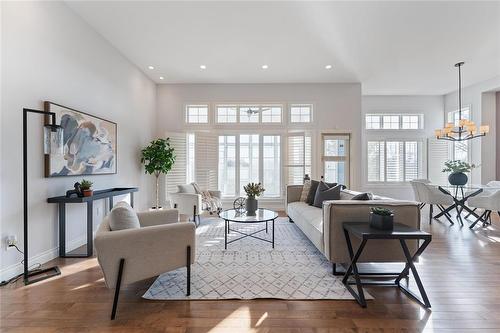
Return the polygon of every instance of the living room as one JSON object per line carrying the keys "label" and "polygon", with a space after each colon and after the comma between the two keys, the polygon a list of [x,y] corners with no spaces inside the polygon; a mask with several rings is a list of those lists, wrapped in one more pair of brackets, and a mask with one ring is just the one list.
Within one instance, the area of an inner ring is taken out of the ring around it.
{"label": "living room", "polygon": [[2,2],[1,6],[1,164],[0,332],[132,331],[193,332],[292,332],[381,331],[472,332],[500,330],[497,305],[500,301],[495,282],[499,273],[500,201],[500,1],[425,2],[411,1],[252,2],[98,1]]}

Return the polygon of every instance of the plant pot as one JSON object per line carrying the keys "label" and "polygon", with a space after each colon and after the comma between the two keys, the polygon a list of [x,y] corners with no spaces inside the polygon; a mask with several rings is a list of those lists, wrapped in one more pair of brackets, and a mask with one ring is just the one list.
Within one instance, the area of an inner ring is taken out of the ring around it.
{"label": "plant pot", "polygon": [[93,190],[91,189],[85,189],[83,190],[82,190],[84,198],[85,197],[89,197],[93,195]]}
{"label": "plant pot", "polygon": [[254,198],[247,198],[245,205],[246,205],[246,210],[247,216],[256,216],[256,211],[258,208],[258,200],[257,200]]}
{"label": "plant pot", "polygon": [[448,180],[451,185],[457,186],[461,186],[465,185],[468,181],[468,178],[466,174],[462,172],[453,172],[448,176]]}
{"label": "plant pot", "polygon": [[393,214],[389,215],[381,215],[375,214],[371,212],[369,222],[370,220],[370,227],[375,229],[384,230],[393,230],[394,224],[394,216]]}

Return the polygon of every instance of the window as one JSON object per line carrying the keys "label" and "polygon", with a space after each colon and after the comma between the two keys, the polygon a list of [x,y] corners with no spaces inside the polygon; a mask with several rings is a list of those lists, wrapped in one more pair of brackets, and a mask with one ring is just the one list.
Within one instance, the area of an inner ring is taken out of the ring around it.
{"label": "window", "polygon": [[365,128],[372,130],[381,130],[379,129],[388,130],[415,129],[423,129],[423,114],[367,114],[365,117]]}
{"label": "window", "polygon": [[237,195],[236,186],[236,168],[237,164],[236,157],[236,136],[232,135],[226,136],[219,136],[219,154],[218,176],[219,188],[225,196],[230,196],[234,197]]}
{"label": "window", "polygon": [[195,176],[195,134],[191,133],[187,133],[187,156],[186,158],[187,162],[186,179],[187,183],[191,183],[196,181]]}
{"label": "window", "polygon": [[240,106],[239,108],[240,122],[243,123],[258,123],[259,121],[259,116],[260,108],[257,106]]}
{"label": "window", "polygon": [[291,134],[288,136],[287,149],[287,185],[301,185],[306,174],[311,175],[312,142],[311,137],[300,133],[295,134]]}
{"label": "window", "polygon": [[220,123],[236,123],[237,121],[237,107],[235,106],[217,106],[217,122]]}
{"label": "window", "polygon": [[266,190],[264,193],[264,197],[280,197],[281,191],[281,145],[280,143],[281,139],[279,135],[264,135],[263,138],[263,185]]}
{"label": "window", "polygon": [[262,107],[262,123],[281,123],[282,119],[282,107],[280,106],[271,106],[265,107],[266,106]]}
{"label": "window", "polygon": [[246,196],[243,187],[250,182],[261,182],[266,190],[262,197],[281,197],[281,137],[276,135],[242,134],[240,135],[225,135],[219,136],[219,173],[218,177],[219,181],[219,188],[222,192],[223,196],[229,197]]}
{"label": "window", "polygon": [[405,182],[422,177],[423,169],[423,162],[422,141],[368,141],[367,146],[367,176],[368,182]]}
{"label": "window", "polygon": [[323,174],[325,182],[331,182],[340,183],[349,186],[349,177],[348,173],[349,169],[349,135],[337,135],[323,134],[322,138],[323,144],[323,153],[322,157],[323,167]]}
{"label": "window", "polygon": [[190,105],[186,106],[186,122],[189,123],[208,123],[208,105]]}
{"label": "window", "polygon": [[311,122],[312,116],[312,105],[292,105],[290,109],[290,122],[295,123],[307,123]]}

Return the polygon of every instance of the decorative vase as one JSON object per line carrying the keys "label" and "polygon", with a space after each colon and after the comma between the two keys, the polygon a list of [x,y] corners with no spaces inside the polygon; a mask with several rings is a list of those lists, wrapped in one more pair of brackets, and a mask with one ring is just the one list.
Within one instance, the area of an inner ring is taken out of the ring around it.
{"label": "decorative vase", "polygon": [[89,197],[93,195],[93,190],[91,189],[85,189],[83,190],[82,190],[84,198],[85,197]]}
{"label": "decorative vase", "polygon": [[246,204],[246,208],[247,216],[256,216],[256,211],[258,208],[258,200],[257,200],[254,198],[252,198],[248,197],[245,204]]}
{"label": "decorative vase", "polygon": [[461,186],[465,185],[468,181],[468,178],[466,174],[462,172],[452,172],[448,177],[449,183],[452,185],[457,186]]}
{"label": "decorative vase", "polygon": [[383,230],[393,230],[394,224],[394,214],[388,215],[381,215],[375,214],[371,211],[369,220],[370,222],[370,227],[373,228]]}

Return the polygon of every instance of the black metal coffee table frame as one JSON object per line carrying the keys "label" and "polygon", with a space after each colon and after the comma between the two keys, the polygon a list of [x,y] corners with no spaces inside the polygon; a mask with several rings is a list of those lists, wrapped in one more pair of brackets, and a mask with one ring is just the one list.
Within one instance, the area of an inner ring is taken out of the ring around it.
{"label": "black metal coffee table frame", "polygon": [[[232,219],[224,217],[219,214],[219,215],[225,222],[224,238],[225,248],[227,251],[227,245],[248,237],[254,238],[264,242],[271,243],[274,250],[275,242],[275,221],[278,216],[276,213],[274,218],[265,219],[259,220],[260,219],[252,220],[246,220],[244,221],[236,219]],[[254,231],[250,233],[246,233],[239,230],[233,229],[230,226],[230,222],[244,224],[266,223],[264,228]],[[269,230],[268,226],[268,222],[272,222],[271,223],[272,240],[269,240],[255,235],[265,231],[267,235]],[[232,240],[228,240],[228,236],[230,232],[234,232],[243,236]]]}
{"label": "black metal coffee table frame", "polygon": [[[344,233],[351,261],[342,281],[348,290],[360,305],[363,307],[367,306],[363,290],[363,285],[372,285],[395,286],[399,287],[405,294],[414,299],[427,308],[431,307],[429,300],[417,271],[414,262],[422,253],[430,243],[432,238],[431,234],[400,224],[394,224],[394,230],[379,230],[370,228],[368,222],[348,222],[343,224]],[[384,282],[372,281],[366,282],[361,279],[357,267],[357,262],[363,251],[368,240],[383,240],[385,239],[394,239],[399,240],[404,254],[407,261],[404,268],[394,281]],[[410,269],[420,292],[421,298],[416,295],[410,290],[408,286],[401,285],[401,280],[408,275]],[[405,240],[424,240],[412,257]],[[350,234],[361,239],[361,243],[355,254],[351,242]],[[354,277],[354,281],[348,280],[352,272]],[[356,284],[357,290],[357,294],[351,286]]]}
{"label": "black metal coffee table frame", "polygon": [[[464,210],[468,212],[468,216],[472,215],[479,220],[479,216],[472,210],[466,206],[466,202],[469,198],[477,195],[484,191],[480,188],[473,192],[465,194],[463,187],[457,186],[454,194],[447,190],[441,186],[438,186],[438,189],[443,193],[452,197],[454,204],[450,206],[434,217],[438,218],[445,214],[449,213],[451,210],[456,209],[457,213],[457,218],[461,226],[463,226],[463,222],[461,214]],[[471,224],[470,229],[472,229],[475,225],[478,222]],[[459,199],[459,189],[460,187],[461,199]]]}

